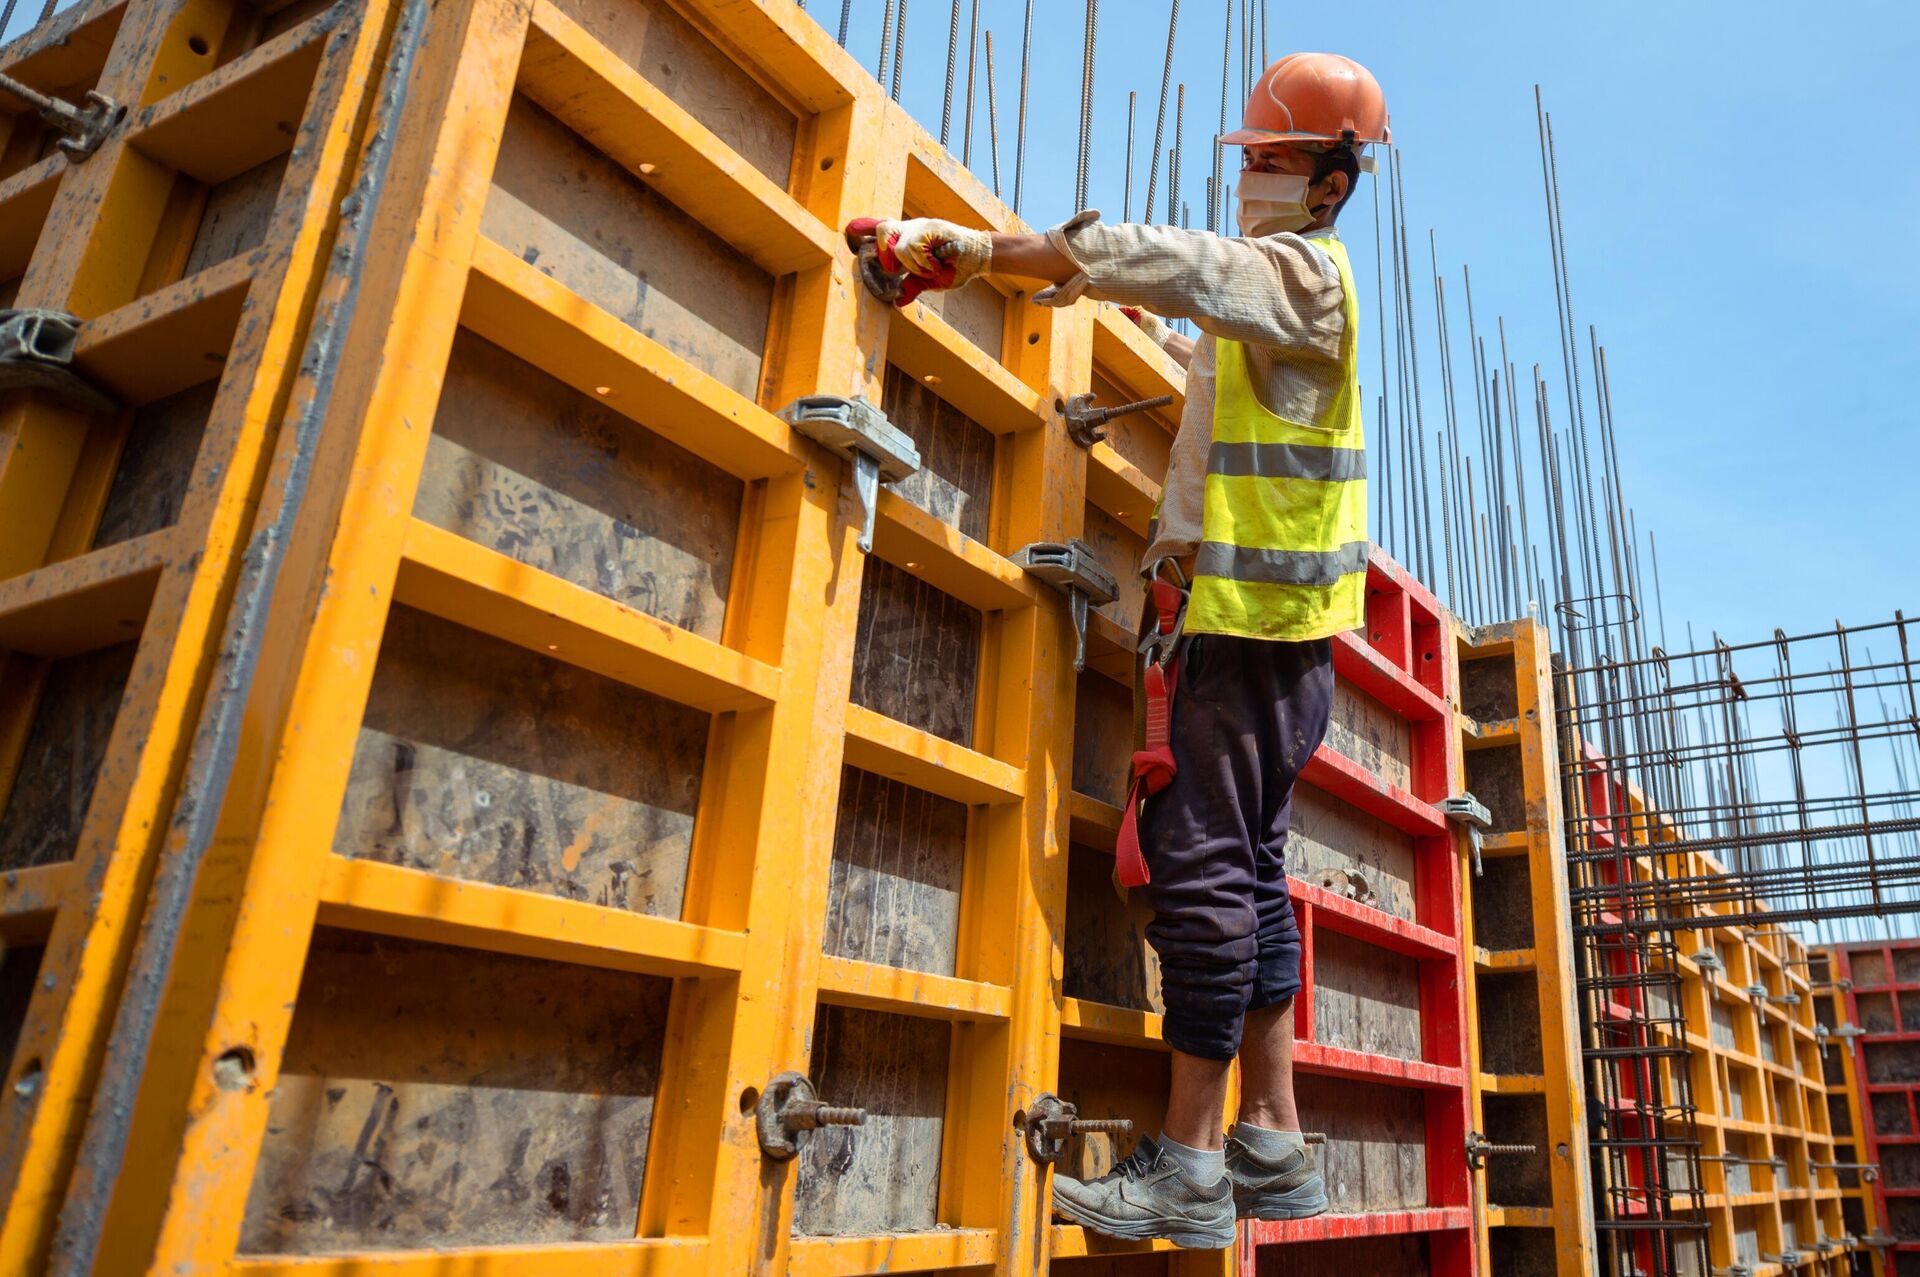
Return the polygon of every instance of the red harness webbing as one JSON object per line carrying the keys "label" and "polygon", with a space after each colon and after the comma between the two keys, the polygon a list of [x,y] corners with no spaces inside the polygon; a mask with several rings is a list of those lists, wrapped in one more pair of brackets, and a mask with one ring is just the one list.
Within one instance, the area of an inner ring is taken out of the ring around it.
{"label": "red harness webbing", "polygon": [[[1150,874],[1139,844],[1138,819],[1143,800],[1163,790],[1175,776],[1176,764],[1170,745],[1170,722],[1179,664],[1176,636],[1185,593],[1173,584],[1155,578],[1152,584],[1152,601],[1157,614],[1156,629],[1150,636],[1142,684],[1145,706],[1143,747],[1132,756],[1132,777],[1116,846],[1118,877],[1123,887],[1138,887],[1150,881]],[[1162,646],[1168,650],[1165,661],[1154,659]]]}

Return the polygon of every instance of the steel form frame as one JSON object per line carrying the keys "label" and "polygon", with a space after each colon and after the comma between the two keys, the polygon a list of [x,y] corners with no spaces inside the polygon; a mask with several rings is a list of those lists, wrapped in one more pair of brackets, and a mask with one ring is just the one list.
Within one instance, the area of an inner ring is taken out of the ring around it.
{"label": "steel form frame", "polygon": [[[1881,1174],[1871,1190],[1874,1214],[1868,1218],[1885,1233],[1892,1219],[1891,1200],[1920,1201],[1920,1184],[1890,1185],[1883,1161],[1888,1150],[1920,1147],[1920,1080],[1874,1082],[1867,1070],[1867,1047],[1872,1044],[1910,1044],[1920,1054],[1920,1031],[1908,1029],[1902,1006],[1907,998],[1920,1007],[1920,980],[1900,979],[1899,955],[1915,955],[1913,961],[1920,965],[1920,939],[1900,939],[1873,945],[1837,945],[1838,978],[1845,982],[1846,1022],[1865,1028],[1857,1003],[1863,990],[1888,993],[1895,1031],[1865,1033],[1853,1039],[1850,1063],[1860,1088],[1860,1137],[1865,1161],[1881,1165]],[[1920,1238],[1895,1234],[1891,1247],[1877,1258],[1891,1277],[1920,1266]],[[1880,1134],[1874,1120],[1871,1103],[1878,1094],[1904,1101],[1909,1130],[1902,1134]],[[1862,985],[1856,964],[1865,953],[1878,954],[1888,978],[1885,984]],[[1916,1257],[1903,1262],[1902,1256]]]}
{"label": "steel form frame", "polygon": [[[1850,1137],[1835,1130],[1835,1157],[1861,1163],[1870,1162],[1868,1120],[1861,1074],[1851,1038],[1831,1032],[1822,1040],[1821,1053],[1841,1074]],[[1816,1019],[1832,1031],[1852,1023],[1839,947],[1816,949],[1809,956],[1809,978],[1816,997]],[[1875,1188],[1856,1170],[1837,1174],[1843,1200],[1855,1200],[1859,1205],[1865,1237],[1884,1232],[1883,1214]],[[1857,1256],[1855,1271],[1863,1277],[1883,1277],[1888,1268],[1883,1251],[1871,1246]],[[1820,1018],[1819,1006],[1825,1005],[1829,1015]]]}
{"label": "steel form frame", "polygon": [[[89,820],[144,821],[145,843],[97,850],[121,894],[82,900],[83,867],[7,885],[8,926],[88,927],[114,938],[112,969],[145,973],[117,1007],[106,978],[69,1011],[61,1049],[90,1050],[98,1067],[72,1073],[58,1160],[40,1172],[36,1209],[9,1210],[8,1245],[44,1254],[65,1169],[78,1156],[59,1224],[62,1271],[554,1272],[553,1247],[412,1251],[318,1259],[236,1256],[237,1236],[308,941],[320,924],[676,978],[662,1108],[651,1138],[653,1161],[634,1242],[563,1248],[567,1272],[862,1274],[990,1265],[1009,1274],[1109,1248],[1046,1220],[1047,1183],[1012,1134],[1012,1116],[1056,1082],[1061,1034],[1140,1044],[1158,1039],[1152,1016],[1061,998],[1058,978],[1069,830],[1116,821],[1069,791],[1073,643],[1064,600],[1036,586],[1005,557],[1023,543],[1077,535],[1088,499],[1143,510],[1158,488],[1104,444],[1082,453],[1059,427],[1058,402],[1087,383],[1094,358],[1139,392],[1180,391],[1177,369],[1113,312],[1043,310],[1012,296],[1003,358],[986,357],[924,305],[893,313],[864,297],[832,230],[852,213],[910,204],[1012,229],[1012,217],[792,4],[690,3],[691,14],[802,112],[791,192],[767,182],[547,0],[366,1],[360,29],[381,38],[345,42],[337,108],[320,172],[292,221],[302,235],[264,351],[247,365],[252,453],[233,462],[224,522],[195,525],[210,555],[161,561],[155,591],[196,585],[203,610],[174,650],[170,729],[122,711],[113,749],[164,755],[167,782],[138,808],[103,783]],[[386,614],[400,602],[729,718],[709,761],[684,922],[639,916],[468,882],[450,894],[433,875],[333,855],[330,840]],[[454,330],[464,325],[589,393],[605,385],[652,429],[755,484],[723,642],[707,643],[411,517],[428,432],[395,425],[431,420]],[[1307,998],[1300,1069],[1417,1088],[1427,1097],[1428,1209],[1248,1227],[1239,1253],[1249,1274],[1261,1245],[1398,1233],[1429,1234],[1436,1277],[1463,1277],[1473,1254],[1463,1144],[1468,1111],[1458,864],[1437,807],[1457,768],[1448,619],[1429,592],[1376,552],[1367,635],[1336,643],[1336,668],[1410,720],[1422,742],[1412,794],[1323,747],[1305,779],[1418,837],[1417,924],[1297,883],[1304,921],[1420,960],[1424,1060],[1410,1063],[1314,1042]],[[478,226],[508,100],[564,81],[598,95],[572,125],[611,153],[635,137],[673,157],[658,187],[780,278],[767,378],[757,403],[734,394],[484,238]],[[989,614],[979,748],[964,749],[846,702],[864,559],[839,465],[767,412],[802,392],[878,396],[885,359],[944,381],[943,395],[1001,437],[989,543],[972,542],[889,494],[881,500],[875,553]],[[963,1039],[949,1092],[938,1232],[858,1238],[791,1237],[792,1175],[769,1175],[736,1099],[782,1068],[805,1067],[816,1006],[827,1002],[947,1020]],[[965,980],[821,956],[821,925],[843,759],[975,807],[966,893],[996,900],[1006,928],[963,930]],[[61,279],[73,310],[95,320],[123,265],[78,254],[154,208],[65,181],[55,199],[104,210],[88,237],[62,237],[44,278]],[[49,562],[84,517],[44,507],[42,462],[19,439],[59,439],[72,423],[37,404],[6,435],[0,510],[48,528]],[[164,18],[216,0],[126,0],[115,74],[162,77],[184,32]],[[1228,1254],[1179,1254],[1170,1271],[1224,1274]],[[204,322],[212,293],[188,287],[171,302]],[[94,457],[87,492],[98,503],[111,460]],[[118,152],[105,149],[78,172],[103,180]],[[96,1071],[101,1095],[80,1138],[79,1113]],[[138,577],[125,552],[89,572]],[[1095,646],[1131,645],[1096,624]]]}
{"label": "steel form frame", "polygon": [[[263,40],[263,12],[225,0],[110,0],[70,8],[0,50],[0,67],[24,82],[52,87],[96,76],[99,89],[131,108],[128,119],[84,162],[47,148],[19,113],[0,119],[0,152],[11,170],[0,184],[1,253],[24,273],[14,305],[64,309],[86,321],[76,359],[84,373],[130,407],[108,414],[83,412],[40,395],[18,395],[0,413],[0,649],[0,793],[12,787],[50,660],[137,639],[136,658],[70,858],[0,876],[0,936],[45,950],[12,1058],[0,1120],[0,1271],[29,1272],[45,1261],[149,884],[217,649],[220,618],[241,571],[251,507],[259,496],[348,175],[361,143],[361,108],[386,42],[392,9],[382,0],[309,18]],[[90,550],[131,425],[131,409],[209,380],[219,382],[185,496],[172,526]],[[188,276],[184,269],[208,186],[284,152],[291,155],[262,245]]]}
{"label": "steel form frame", "polygon": [[[1589,1277],[1595,1265],[1594,1214],[1586,1129],[1580,1118],[1586,1107],[1572,974],[1576,961],[1567,897],[1559,771],[1553,711],[1550,639],[1540,622],[1526,619],[1479,627],[1457,626],[1458,663],[1483,662],[1510,668],[1515,716],[1485,723],[1457,710],[1463,757],[1456,789],[1469,791],[1465,757],[1477,750],[1512,748],[1518,750],[1524,807],[1524,829],[1481,834],[1480,860],[1523,857],[1529,870],[1533,946],[1519,951],[1491,951],[1477,940],[1471,885],[1475,859],[1468,834],[1461,835],[1465,932],[1471,951],[1467,1023],[1472,1049],[1474,1130],[1487,1132],[1483,1102],[1488,1094],[1537,1094],[1543,1097],[1548,1145],[1535,1156],[1546,1157],[1552,1184],[1550,1207],[1496,1207],[1488,1201],[1484,1174],[1476,1175],[1476,1224],[1482,1277],[1493,1277],[1490,1228],[1550,1229],[1557,1277]],[[1538,1013],[1543,1069],[1536,1075],[1493,1074],[1484,1068],[1478,1002],[1481,976],[1530,974]]]}

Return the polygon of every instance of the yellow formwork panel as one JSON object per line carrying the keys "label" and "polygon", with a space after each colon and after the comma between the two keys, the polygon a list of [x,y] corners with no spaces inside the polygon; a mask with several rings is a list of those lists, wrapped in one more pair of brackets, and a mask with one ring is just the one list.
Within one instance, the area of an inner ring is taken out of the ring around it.
{"label": "yellow formwork panel", "polygon": [[1538,621],[1523,619],[1490,626],[1458,628],[1454,637],[1460,671],[1456,720],[1461,742],[1459,789],[1486,803],[1493,821],[1474,854],[1471,836],[1462,834],[1462,882],[1471,955],[1468,993],[1475,1129],[1493,1144],[1533,1145],[1532,1154],[1491,1156],[1474,1180],[1480,1273],[1493,1277],[1580,1277],[1595,1270],[1590,1167],[1584,1122],[1585,1098],[1572,976],[1576,966],[1570,924],[1548,635]]}
{"label": "yellow formwork panel", "polygon": [[[45,1098],[5,1133],[7,1272],[457,1274],[1001,1272],[1186,1277],[1391,1255],[1401,1270],[1454,1276],[1470,1266],[1460,908],[1442,799],[1457,766],[1449,617],[1419,584],[1376,554],[1366,637],[1342,636],[1335,726],[1298,799],[1309,991],[1299,1020],[1303,1110],[1326,1125],[1335,1215],[1247,1232],[1238,1255],[1109,1242],[1050,1220],[1048,1170],[1028,1155],[1018,1121],[1044,1091],[1155,1130],[1168,1076],[1142,908],[1111,886],[1139,595],[1094,610],[1080,674],[1067,600],[1015,566],[1022,546],[1079,538],[1123,582],[1139,557],[1180,409],[1181,371],[1111,308],[1046,309],[999,280],[894,310],[867,296],[836,230],[853,214],[904,210],[1015,230],[1013,215],[918,126],[799,8],[782,0],[382,0],[217,12],[257,37],[209,72],[183,81],[174,45],[219,44],[211,0],[128,0],[61,18],[62,50],[93,48],[144,112],[86,165],[0,178],[0,213],[27,210],[50,175],[96,253],[42,234],[21,297],[61,298],[87,322],[86,366],[142,406],[224,372],[183,514],[164,540],[86,551],[129,421],[84,426],[30,402],[0,459],[0,516],[48,545],[0,574],[8,689],[48,680],[33,660],[94,652],[115,635],[98,604],[134,599],[142,643],[71,866],[1,879],[8,939],[50,942],[13,1068],[38,1062]],[[881,492],[870,555],[847,464],[791,429],[778,410],[813,393],[870,400],[920,443],[922,472]],[[826,1128],[786,1162],[762,1154],[758,1102],[784,1071],[868,1117],[857,1141]],[[135,241],[227,222],[252,191],[275,210],[267,237],[212,265]],[[1063,430],[1064,400],[1089,389],[1105,402],[1174,396],[1083,450]],[[17,771],[45,710],[9,699],[1,738]],[[1063,1168],[1097,1173],[1124,1147],[1098,1136],[1073,1145]],[[58,499],[45,492],[50,440],[72,453]]]}
{"label": "yellow formwork panel", "polygon": [[175,803],[199,709],[214,674],[224,608],[247,567],[249,520],[261,493],[341,201],[361,143],[362,107],[385,47],[392,12],[381,0],[350,8],[262,7],[216,0],[119,0],[78,4],[0,50],[0,70],[44,91],[72,99],[91,87],[128,108],[125,120],[89,158],[69,158],[39,121],[10,102],[0,122],[0,305],[65,311],[84,321],[75,365],[112,407],[82,406],[47,393],[12,392],[0,408],[0,864],[0,930],[8,949],[0,1030],[9,1102],[0,1108],[0,1272],[28,1273],[44,1264],[138,933],[136,926]]}
{"label": "yellow formwork panel", "polygon": [[[1853,1036],[1863,1027],[1853,1024],[1847,1010],[1846,991],[1837,950],[1829,947],[1812,950],[1808,955],[1808,973],[1819,1037],[1830,1129],[1834,1138],[1834,1180],[1839,1185],[1843,1229],[1854,1238],[1883,1238],[1886,1232],[1874,1186],[1860,1168],[1867,1162],[1865,1136],[1869,1129]],[[1888,1271],[1889,1253],[1876,1245],[1856,1252],[1853,1272],[1864,1277],[1880,1277]]]}

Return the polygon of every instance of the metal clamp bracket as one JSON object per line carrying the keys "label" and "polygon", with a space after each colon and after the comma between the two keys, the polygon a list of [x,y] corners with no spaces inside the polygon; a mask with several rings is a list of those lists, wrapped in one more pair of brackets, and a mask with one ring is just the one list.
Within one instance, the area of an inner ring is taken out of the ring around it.
{"label": "metal clamp bracket", "polygon": [[1466,1158],[1470,1168],[1475,1170],[1484,1169],[1486,1158],[1490,1156],[1529,1155],[1537,1153],[1537,1144],[1499,1144],[1488,1141],[1479,1131],[1469,1131],[1465,1145]]}
{"label": "metal clamp bracket", "polygon": [[1703,970],[1721,973],[1725,972],[1725,964],[1717,952],[1711,949],[1704,949],[1690,956],[1693,962]]}
{"label": "metal clamp bracket", "polygon": [[1170,394],[1109,407],[1096,407],[1094,394],[1076,394],[1067,400],[1063,410],[1069,437],[1078,445],[1087,448],[1107,438],[1106,424],[1117,417],[1170,405],[1174,397]]}
{"label": "metal clamp bracket", "polygon": [[10,76],[0,74],[0,89],[29,104],[43,121],[62,135],[55,144],[75,162],[90,157],[126,115],[126,108],[111,98],[94,90],[87,91],[84,106],[77,106],[62,99],[43,94]]}
{"label": "metal clamp bracket", "polygon": [[1134,1125],[1129,1119],[1080,1119],[1075,1105],[1061,1100],[1051,1093],[1042,1092],[1026,1110],[1015,1115],[1015,1126],[1023,1127],[1028,1151],[1035,1161],[1045,1164],[1055,1164],[1064,1154],[1071,1138],[1078,1135],[1097,1134],[1130,1135]]}
{"label": "metal clamp bracket", "polygon": [[1867,1035],[1866,1031],[1860,1027],[1851,1023],[1842,1023],[1829,1031],[1832,1036],[1847,1039],[1855,1038]]}
{"label": "metal clamp bracket", "polygon": [[863,510],[863,523],[858,545],[862,552],[871,552],[880,484],[897,482],[917,472],[922,462],[913,439],[891,424],[881,410],[865,399],[817,395],[800,397],[781,410],[778,415],[801,434],[847,460],[852,467],[856,493]]}
{"label": "metal clamp bracket", "polygon": [[1770,1254],[1764,1253],[1759,1257],[1765,1262],[1778,1265],[1784,1267],[1794,1267],[1802,1262],[1802,1255],[1797,1251],[1789,1250],[1780,1254]]}
{"label": "metal clamp bracket", "polygon": [[1754,1270],[1746,1265],[1737,1263],[1724,1268],[1716,1268],[1711,1270],[1715,1277],[1754,1277]]}
{"label": "metal clamp bracket", "polygon": [[1442,813],[1450,822],[1467,827],[1469,834],[1474,877],[1483,877],[1482,848],[1483,832],[1492,826],[1491,811],[1470,792],[1442,799],[1439,806]]}
{"label": "metal clamp bracket", "polygon": [[90,412],[111,412],[118,407],[111,396],[73,370],[73,353],[80,340],[80,321],[63,310],[0,310],[0,390],[44,390]]}
{"label": "metal clamp bracket", "polygon": [[764,1155],[771,1160],[788,1161],[798,1154],[801,1136],[822,1126],[858,1126],[866,1123],[866,1111],[859,1108],[829,1106],[817,1099],[810,1079],[799,1073],[787,1070],[771,1078],[761,1093],[755,1110],[757,1134]]}
{"label": "metal clamp bracket", "polygon": [[1075,671],[1084,669],[1089,606],[1112,602],[1118,596],[1118,584],[1113,574],[1095,559],[1091,547],[1083,541],[1075,540],[1065,543],[1035,542],[1011,555],[1012,562],[1040,580],[1066,593],[1076,634]]}

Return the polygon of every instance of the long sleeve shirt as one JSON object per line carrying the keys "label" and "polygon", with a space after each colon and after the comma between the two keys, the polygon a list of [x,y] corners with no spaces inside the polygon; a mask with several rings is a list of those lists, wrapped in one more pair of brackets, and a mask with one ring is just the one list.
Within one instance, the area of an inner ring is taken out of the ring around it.
{"label": "long sleeve shirt", "polygon": [[1183,414],[1170,454],[1161,503],[1141,564],[1144,572],[1166,557],[1187,561],[1201,542],[1205,481],[1213,428],[1215,340],[1244,342],[1253,389],[1263,406],[1288,420],[1313,422],[1341,380],[1340,351],[1345,325],[1341,279],[1332,258],[1315,241],[1333,237],[1332,229],[1241,239],[1165,226],[1101,224],[1090,210],[1046,232],[1053,246],[1072,260],[1081,272],[1069,281],[1035,296],[1043,304],[1065,305],[1084,297],[1140,307],[1168,318],[1190,318],[1201,332],[1188,363]]}

